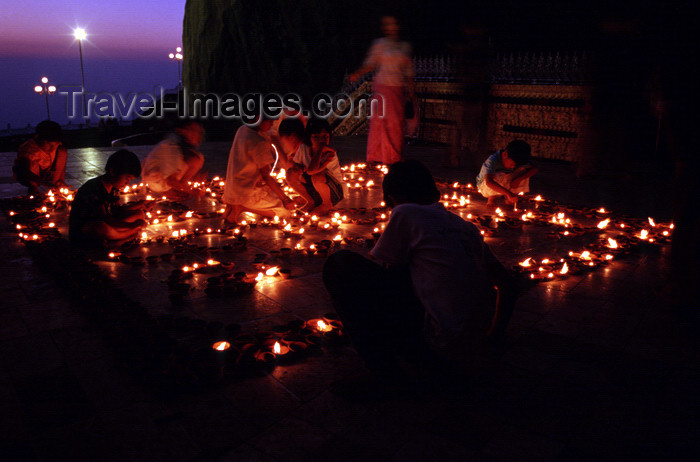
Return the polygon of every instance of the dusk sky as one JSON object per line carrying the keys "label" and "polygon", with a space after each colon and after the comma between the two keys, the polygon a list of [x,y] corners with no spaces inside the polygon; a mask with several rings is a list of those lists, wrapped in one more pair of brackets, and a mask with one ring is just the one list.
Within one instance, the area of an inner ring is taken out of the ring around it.
{"label": "dusk sky", "polygon": [[[98,2],[85,0],[61,1],[22,1],[0,0],[0,68],[2,72],[0,78],[0,130],[6,129],[8,124],[18,127],[34,124],[46,118],[46,102],[44,97],[34,93],[33,87],[39,83],[42,76],[47,76],[53,85],[80,85],[80,64],[78,44],[73,37],[73,28],[83,27],[89,36],[83,43],[83,54],[87,92],[153,92],[154,85],[172,89],[177,86],[177,65],[168,59],[167,54],[182,44],[182,28],[185,0],[105,0]],[[51,119],[65,123],[66,97],[57,94],[49,96]]]}

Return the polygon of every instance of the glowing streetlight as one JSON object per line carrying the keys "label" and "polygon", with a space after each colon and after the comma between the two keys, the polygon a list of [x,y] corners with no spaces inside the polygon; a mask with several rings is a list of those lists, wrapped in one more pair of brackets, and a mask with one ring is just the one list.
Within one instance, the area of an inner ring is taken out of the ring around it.
{"label": "glowing streetlight", "polygon": [[49,79],[45,76],[41,78],[42,85],[35,85],[34,90],[38,95],[44,94],[46,99],[47,119],[50,120],[50,111],[49,106],[48,95],[52,94],[56,92],[56,87],[53,85],[48,85]]}
{"label": "glowing streetlight", "polygon": [[82,28],[76,28],[74,31],[74,38],[78,41],[79,45],[79,49],[81,72],[82,85],[83,105],[83,116],[86,120],[88,115],[87,112],[85,90],[85,86],[84,71],[82,51],[82,41],[86,39],[87,35],[86,31]]}
{"label": "glowing streetlight", "polygon": [[181,47],[177,47],[175,51],[175,53],[169,53],[169,59],[177,62],[178,74],[178,95],[181,89],[181,62],[183,59],[182,49]]}

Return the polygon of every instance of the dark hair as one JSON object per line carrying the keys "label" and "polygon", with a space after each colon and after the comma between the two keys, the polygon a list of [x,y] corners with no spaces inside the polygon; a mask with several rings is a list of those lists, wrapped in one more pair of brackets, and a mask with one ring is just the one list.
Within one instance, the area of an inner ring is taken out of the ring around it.
{"label": "dark hair", "polygon": [[311,146],[311,135],[319,134],[326,130],[330,135],[332,131],[329,123],[326,119],[320,118],[312,118],[307,122],[303,141],[307,146]]}
{"label": "dark hair", "polygon": [[105,172],[111,175],[116,176],[124,174],[130,174],[138,178],[141,174],[141,164],[137,156],[132,152],[125,149],[121,149],[112,154],[108,159],[105,168]]}
{"label": "dark hair", "polygon": [[415,203],[423,205],[431,204],[437,202],[440,198],[440,193],[430,172],[422,163],[416,160],[404,160],[396,163],[390,166],[388,174],[384,177],[383,184],[384,201],[391,206],[395,205],[392,200],[392,198],[398,203]]}
{"label": "dark hair", "polygon": [[531,156],[531,147],[526,141],[518,139],[510,142],[507,146],[506,149],[509,158],[513,160],[518,166],[526,164],[530,162]]}
{"label": "dark hair", "polygon": [[305,128],[303,122],[297,117],[288,117],[281,121],[278,130],[279,136],[289,136],[296,135],[300,139],[304,139],[305,133]]}
{"label": "dark hair", "polygon": [[202,124],[199,120],[191,118],[183,117],[177,117],[175,120],[174,125],[174,129],[184,129],[189,126],[193,124],[195,124],[198,126],[202,126]]}
{"label": "dark hair", "polygon": [[59,124],[53,121],[49,120],[44,120],[37,125],[35,129],[35,133],[40,140],[47,141],[60,141],[62,134],[62,130]]}

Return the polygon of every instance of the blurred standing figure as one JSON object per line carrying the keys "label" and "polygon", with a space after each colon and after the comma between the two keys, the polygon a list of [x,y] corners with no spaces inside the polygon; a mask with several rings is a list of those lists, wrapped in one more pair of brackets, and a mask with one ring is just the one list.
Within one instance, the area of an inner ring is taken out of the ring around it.
{"label": "blurred standing figure", "polygon": [[351,82],[357,81],[362,75],[372,71],[376,71],[373,84],[373,101],[378,101],[379,115],[372,113],[367,147],[367,161],[392,164],[401,160],[405,127],[405,103],[414,97],[414,73],[410,44],[399,39],[400,26],[395,16],[384,16],[381,20],[381,28],[385,37],[374,41],[361,68],[348,77]]}
{"label": "blurred standing figure", "polygon": [[478,168],[478,163],[487,152],[487,135],[489,78],[488,71],[492,57],[489,31],[478,21],[462,24],[461,29],[462,40],[459,46],[453,51],[458,58],[459,79],[461,84],[461,97],[455,106],[455,126],[452,142],[446,158],[442,161],[445,167],[474,169]]}

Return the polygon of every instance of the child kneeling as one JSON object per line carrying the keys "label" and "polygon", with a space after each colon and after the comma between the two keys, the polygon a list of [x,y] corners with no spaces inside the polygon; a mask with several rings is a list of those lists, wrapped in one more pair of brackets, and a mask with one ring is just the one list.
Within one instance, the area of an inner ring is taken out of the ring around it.
{"label": "child kneeling", "polygon": [[295,166],[287,171],[287,183],[308,202],[306,209],[320,215],[326,214],[344,198],[341,168],[336,151],[329,147],[331,129],[329,123],[324,119],[311,119],[307,123],[303,142],[298,148],[292,159]]}
{"label": "child kneeling", "polygon": [[493,154],[484,162],[478,175],[476,181],[479,192],[488,199],[488,205],[494,204],[499,197],[504,196],[508,203],[515,204],[519,193],[529,193],[529,179],[537,172],[537,168],[530,164],[531,156],[531,146],[523,140],[514,140],[508,144],[506,148]]}
{"label": "child kneeling", "polygon": [[122,149],[112,154],[109,158],[105,167],[105,174],[87,181],[77,192],[71,208],[69,220],[69,238],[71,243],[77,245],[85,247],[100,247],[117,245],[134,237],[146,223],[144,219],[144,206],[142,201],[125,205],[119,205],[119,190],[141,175],[141,163],[135,154],[127,150]]}

